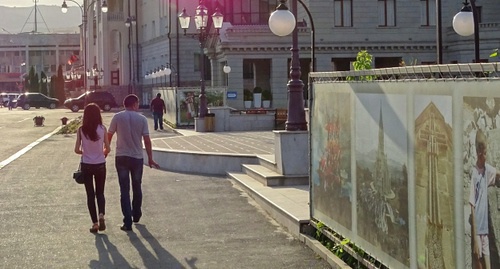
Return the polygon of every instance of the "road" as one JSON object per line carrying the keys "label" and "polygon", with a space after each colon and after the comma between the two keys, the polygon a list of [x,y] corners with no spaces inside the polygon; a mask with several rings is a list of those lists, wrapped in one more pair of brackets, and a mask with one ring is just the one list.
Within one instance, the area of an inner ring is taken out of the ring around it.
{"label": "road", "polygon": [[[294,238],[266,214],[246,193],[235,186],[226,178],[174,173],[145,167],[143,184],[144,202],[141,223],[134,225],[132,232],[124,232],[119,229],[122,219],[119,202],[120,198],[113,153],[107,158],[106,207],[107,230],[96,235],[89,233],[91,223],[87,208],[84,187],[71,180],[71,173],[77,166],[79,159],[73,152],[75,135],[53,135],[42,141],[8,164],[0,168],[0,220],[0,268],[218,268],[330,268],[327,262],[317,257],[315,253]],[[49,110],[42,109],[29,111],[0,109],[0,141],[1,161],[42,137],[50,133],[61,124],[59,119],[63,116],[70,118],[80,115],[63,109]],[[32,117],[42,115],[46,118],[45,127],[34,127]],[[108,122],[113,113],[103,113],[104,122]],[[175,134],[155,132],[154,135],[173,135]]]}

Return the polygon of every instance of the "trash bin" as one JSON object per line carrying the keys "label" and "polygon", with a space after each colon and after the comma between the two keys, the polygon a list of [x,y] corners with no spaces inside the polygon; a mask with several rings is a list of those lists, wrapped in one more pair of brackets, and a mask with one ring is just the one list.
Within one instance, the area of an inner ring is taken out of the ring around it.
{"label": "trash bin", "polygon": [[208,132],[213,132],[215,128],[215,114],[213,113],[207,113],[205,116],[205,131]]}

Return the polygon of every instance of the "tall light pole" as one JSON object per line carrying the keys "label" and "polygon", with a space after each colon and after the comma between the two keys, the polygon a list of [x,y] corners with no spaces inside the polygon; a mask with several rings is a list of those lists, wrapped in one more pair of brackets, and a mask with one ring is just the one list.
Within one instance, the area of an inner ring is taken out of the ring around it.
{"label": "tall light pole", "polygon": [[[133,74],[133,70],[132,65],[133,67],[133,62],[132,58],[133,56],[131,39],[132,35],[132,27],[130,26],[135,26],[137,21],[135,16],[130,16],[125,20],[125,25],[128,29],[128,43],[129,63],[129,83],[128,92],[130,93],[134,93],[134,88],[133,84],[134,84]],[[130,0],[129,2],[129,14],[130,12]]]}
{"label": "tall light pole", "polygon": [[[199,108],[199,118],[204,118],[208,111],[207,104],[205,89],[204,66],[205,65],[204,52],[204,44],[206,40],[210,35],[207,28],[208,22],[208,11],[207,7],[203,5],[203,0],[200,0],[199,4],[195,11],[196,15],[194,16],[195,20],[196,29],[198,30],[198,34],[200,47],[200,79],[201,87],[200,85]],[[180,26],[184,30],[184,34],[186,34],[186,31],[189,27],[191,17],[187,14],[185,8],[184,8],[181,14],[178,15]],[[211,15],[214,27],[217,31],[218,36],[218,30],[222,27],[223,19],[223,15],[216,9],[215,13]]]}
{"label": "tall light pole", "polygon": [[[290,131],[296,131],[307,130],[307,123],[305,118],[305,114],[303,98],[303,89],[304,85],[300,77],[301,73],[300,68],[298,42],[298,34],[296,24],[296,15],[291,13],[285,4],[287,0],[280,0],[280,4],[272,14],[269,19],[269,27],[274,34],[280,36],[285,36],[292,33],[292,55],[290,73],[291,78],[288,82],[288,111],[287,120],[285,124],[285,130]],[[296,14],[297,6],[297,0],[293,0],[292,5],[292,9]]]}
{"label": "tall light pole", "polygon": [[476,6],[475,4],[475,0],[470,0],[470,4],[465,0],[464,5],[459,13],[456,14],[453,19],[453,27],[456,33],[462,36],[469,36],[474,34],[474,48],[475,62],[478,63],[480,62],[479,39],[479,19]]}
{"label": "tall light pole", "polygon": [[[67,0],[67,1],[75,3],[80,9],[81,10],[82,18],[82,29],[81,27],[82,35],[82,41],[84,46],[83,51],[84,56],[83,61],[83,69],[87,71],[87,42],[88,42],[86,33],[87,31],[87,20],[88,16],[87,14],[89,9],[96,1],[97,0],[93,0],[89,3],[87,3],[87,0],[83,0],[83,6],[81,5],[77,2],[73,0]],[[101,7],[101,11],[105,14],[108,10],[108,8],[106,0],[103,0]],[[66,3],[66,0],[63,0],[63,3],[61,7],[61,11],[66,14],[68,10],[68,7]],[[84,87],[86,91],[87,89],[87,85],[84,79]]]}
{"label": "tall light pole", "polygon": [[97,91],[98,84],[98,80],[103,78],[104,71],[101,67],[100,71],[95,63],[95,66],[90,70],[86,70],[87,79],[90,80],[94,80],[94,90]]}

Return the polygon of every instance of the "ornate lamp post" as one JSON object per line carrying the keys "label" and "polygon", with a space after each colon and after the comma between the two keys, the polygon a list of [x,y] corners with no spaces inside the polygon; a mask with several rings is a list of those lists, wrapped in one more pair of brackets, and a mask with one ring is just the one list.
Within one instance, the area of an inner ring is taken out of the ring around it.
{"label": "ornate lamp post", "polygon": [[[196,29],[200,32],[198,33],[200,48],[200,80],[201,84],[200,89],[200,94],[199,98],[200,102],[199,109],[199,118],[204,118],[208,111],[207,107],[207,103],[205,90],[204,67],[205,63],[204,54],[204,44],[206,40],[210,35],[207,28],[208,22],[208,11],[207,7],[203,5],[203,0],[200,0],[199,6],[195,9],[195,21]],[[189,27],[191,17],[187,14],[185,9],[183,9],[182,13],[178,15],[180,26],[184,30],[184,34],[186,34],[186,31]],[[215,13],[211,15],[213,23],[215,29],[217,29],[217,36],[218,34],[218,29],[222,28],[223,19],[223,15],[216,9]]]}
{"label": "ornate lamp post", "polygon": [[[83,63],[83,67],[85,71],[88,68],[86,67],[87,61],[87,39],[86,35],[87,29],[87,13],[89,9],[96,1],[97,0],[94,0],[87,4],[87,0],[84,0],[83,5],[84,6],[81,5],[77,2],[73,0],[67,0],[67,1],[75,3],[80,9],[81,10],[82,18],[82,38],[84,46],[83,51],[84,56]],[[108,10],[108,8],[106,0],[103,0],[101,7],[101,11],[105,14]],[[61,9],[62,13],[67,13],[68,9],[68,7],[66,3],[66,0],[63,0],[63,5],[62,3]],[[84,80],[84,87],[86,91],[87,86]]]}
{"label": "ornate lamp post", "polygon": [[94,80],[94,89],[96,92],[98,85],[98,80],[103,78],[104,70],[103,71],[102,67],[100,71],[97,67],[97,65],[93,65],[95,66],[90,70],[88,70],[86,71],[87,79],[92,80]]}
{"label": "ornate lamp post", "polygon": [[223,68],[223,71],[226,75],[226,87],[228,87],[228,78],[230,71],[231,73],[231,68],[227,63],[227,61]]}
{"label": "ornate lamp post", "polygon": [[[132,27],[130,26],[135,26],[137,21],[135,16],[130,16],[125,20],[125,25],[128,29],[128,43],[129,63],[129,87],[128,91],[129,93],[133,93],[134,91],[133,86],[132,86],[134,81],[133,74],[133,69],[132,64],[133,66],[132,53],[132,44],[131,40],[132,36]],[[130,1],[129,3],[129,10],[130,8]]]}
{"label": "ornate lamp post", "polygon": [[479,41],[479,19],[475,3],[475,0],[470,0],[470,4],[465,0],[464,5],[459,13],[456,14],[453,19],[453,27],[456,33],[462,36],[469,36],[474,34],[475,56],[475,62],[478,63],[480,62]]}
{"label": "ornate lamp post", "polygon": [[[291,13],[285,4],[287,0],[280,0],[280,4],[272,14],[269,19],[269,26],[271,31],[276,35],[281,36],[285,36],[292,33],[292,56],[290,72],[290,79],[287,85],[288,89],[288,111],[287,120],[285,124],[285,130],[290,131],[298,131],[307,130],[307,123],[305,119],[305,115],[303,97],[303,89],[304,85],[300,77],[301,73],[300,68],[298,42],[298,34],[297,32],[295,15]],[[293,0],[292,4],[292,8],[295,12],[297,9],[297,0]]]}

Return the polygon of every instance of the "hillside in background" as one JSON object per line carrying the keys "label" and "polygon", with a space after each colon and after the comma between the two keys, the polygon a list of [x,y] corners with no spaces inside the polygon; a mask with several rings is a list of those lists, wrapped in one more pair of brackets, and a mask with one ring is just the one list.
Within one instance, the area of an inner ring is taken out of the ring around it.
{"label": "hillside in background", "polygon": [[2,22],[0,26],[0,34],[15,34],[23,32],[35,32],[35,20],[37,27],[37,32],[44,33],[79,33],[79,26],[82,22],[82,17],[81,10],[77,7],[70,7],[66,14],[62,13],[60,6],[37,5],[37,13],[34,7],[10,7],[0,6],[0,17]]}

